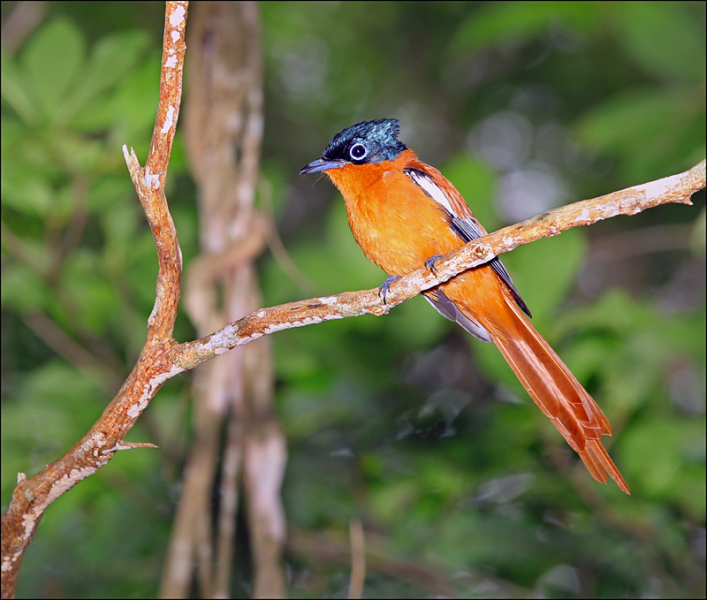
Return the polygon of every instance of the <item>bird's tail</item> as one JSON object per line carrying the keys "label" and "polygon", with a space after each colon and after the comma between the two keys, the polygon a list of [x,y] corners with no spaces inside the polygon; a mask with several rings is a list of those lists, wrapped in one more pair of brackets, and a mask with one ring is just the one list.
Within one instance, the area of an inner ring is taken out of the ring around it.
{"label": "bird's tail", "polygon": [[519,308],[511,298],[505,298],[509,309],[502,325],[482,322],[492,335],[493,340],[520,381],[536,404],[553,423],[569,444],[579,455],[591,475],[599,482],[606,483],[608,474],[626,494],[630,494],[629,488],[601,442],[601,435],[612,435],[611,426],[606,416],[550,346],[521,313]]}

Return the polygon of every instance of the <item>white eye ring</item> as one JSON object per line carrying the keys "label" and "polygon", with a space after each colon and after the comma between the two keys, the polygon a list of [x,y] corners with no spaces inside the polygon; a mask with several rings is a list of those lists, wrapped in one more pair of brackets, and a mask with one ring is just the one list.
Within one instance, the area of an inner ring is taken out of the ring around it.
{"label": "white eye ring", "polygon": [[364,159],[368,154],[368,150],[362,143],[358,143],[351,147],[349,152],[350,156],[353,160],[359,161]]}

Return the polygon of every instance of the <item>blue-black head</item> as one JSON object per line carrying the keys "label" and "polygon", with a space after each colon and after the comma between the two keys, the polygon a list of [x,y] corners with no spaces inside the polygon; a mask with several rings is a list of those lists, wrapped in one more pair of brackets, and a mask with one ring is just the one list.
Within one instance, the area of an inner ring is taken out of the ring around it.
{"label": "blue-black head", "polygon": [[399,131],[399,121],[395,119],[380,119],[371,121],[363,121],[345,129],[336,135],[329,143],[321,157],[301,169],[300,174],[311,173],[342,167],[348,164],[376,164],[397,158],[407,147],[397,139]]}

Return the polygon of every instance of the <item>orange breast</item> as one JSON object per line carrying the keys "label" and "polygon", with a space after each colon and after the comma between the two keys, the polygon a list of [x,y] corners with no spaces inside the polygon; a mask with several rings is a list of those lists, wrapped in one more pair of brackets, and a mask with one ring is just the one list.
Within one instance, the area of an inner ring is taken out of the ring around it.
{"label": "orange breast", "polygon": [[354,237],[368,259],[391,275],[403,275],[423,265],[426,260],[437,254],[445,254],[464,244],[452,231],[445,211],[419,188],[402,169],[415,155],[408,150],[395,160],[373,165],[347,165],[341,168],[329,170],[327,174],[345,198],[348,221]]}

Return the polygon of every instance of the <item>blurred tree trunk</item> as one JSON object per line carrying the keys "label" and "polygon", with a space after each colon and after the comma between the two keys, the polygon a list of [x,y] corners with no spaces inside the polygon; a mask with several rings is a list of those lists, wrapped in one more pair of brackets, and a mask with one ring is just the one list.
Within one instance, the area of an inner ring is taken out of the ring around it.
{"label": "blurred tree trunk", "polygon": [[[187,65],[185,117],[185,146],[199,202],[201,255],[189,265],[185,286],[185,306],[201,337],[262,306],[253,262],[263,247],[269,222],[254,208],[263,121],[260,50],[257,7],[254,3],[193,2],[187,34]],[[161,597],[188,597],[195,563],[199,588],[203,597],[231,597],[237,513],[242,492],[245,496],[244,513],[248,524],[252,561],[252,597],[257,598],[285,597],[285,580],[280,560],[286,528],[279,492],[286,462],[286,446],[272,407],[272,359],[269,340],[265,337],[200,366],[195,375],[194,440],[187,463],[161,589]]]}

